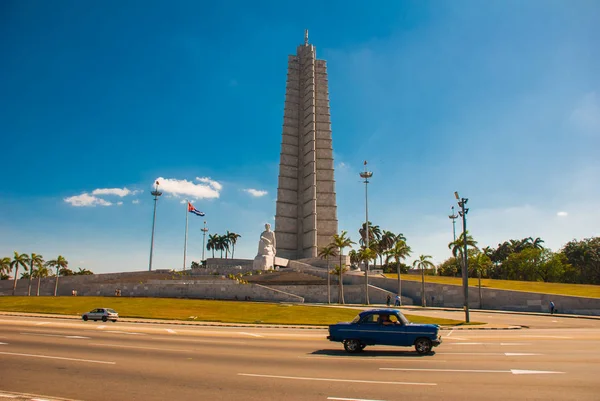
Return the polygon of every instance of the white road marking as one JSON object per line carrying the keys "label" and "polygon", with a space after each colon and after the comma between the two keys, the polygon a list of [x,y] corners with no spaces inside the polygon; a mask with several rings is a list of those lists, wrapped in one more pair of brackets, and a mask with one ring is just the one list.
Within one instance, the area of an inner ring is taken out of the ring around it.
{"label": "white road marking", "polygon": [[485,343],[475,342],[467,342],[463,343],[452,343],[452,345],[482,345]]}
{"label": "white road marking", "polygon": [[454,331],[455,330],[451,330],[446,337],[450,337]]}
{"label": "white road marking", "polygon": [[82,359],[62,357],[34,354],[12,353],[8,352],[0,352],[0,354],[5,355],[21,356],[28,357],[32,357],[48,359],[66,360],[68,361],[85,362],[103,364],[110,364],[114,365],[117,362],[106,361],[102,361]]}
{"label": "white road marking", "polygon": [[[372,356],[374,357],[364,356],[360,357],[356,356],[346,356],[342,357],[330,356],[299,356],[299,358],[310,359],[328,359],[349,360],[365,362],[366,361],[378,361],[387,360],[397,362],[403,361],[402,357],[382,357]],[[447,362],[444,360],[434,359],[412,358],[406,358],[406,361],[415,362]]]}
{"label": "white road marking", "polygon": [[103,329],[107,326],[102,325],[100,325],[96,327],[98,328],[96,329]]}
{"label": "white road marking", "polygon": [[327,400],[331,400],[348,401],[384,401],[382,400],[375,400],[367,399],[349,398],[344,398],[332,397],[328,397]]}
{"label": "white road marking", "polygon": [[45,325],[51,323],[49,322],[40,322],[36,323],[36,325]]}
{"label": "white road marking", "polygon": [[90,337],[76,336],[57,335],[55,334],[36,333],[32,333],[24,332],[19,334],[24,335],[40,336],[47,337],[58,337],[62,338],[81,339],[90,339]]}
{"label": "white road marking", "polygon": [[238,375],[252,377],[269,378],[288,379],[295,380],[318,381],[343,382],[357,383],[378,384],[385,384],[408,385],[435,386],[438,384],[436,383],[430,383],[408,382],[375,381],[361,380],[344,379],[322,378],[301,377],[291,376],[264,375],[255,374],[238,373]]}
{"label": "white road marking", "polygon": [[0,397],[5,398],[17,398],[17,396],[10,395],[6,394],[0,394]]}
{"label": "white road marking", "polygon": [[553,336],[527,335],[520,335],[520,337],[533,338],[546,338],[565,339],[572,339],[572,337],[560,336]]}
{"label": "white road marking", "polygon": [[529,345],[532,343],[500,343],[501,346],[505,346],[518,345]]}
{"label": "white road marking", "polygon": [[453,337],[448,340],[459,340],[463,341],[465,340],[469,340],[469,338],[459,337]]}
{"label": "white road marking", "polygon": [[29,401],[50,401],[50,400],[38,398],[34,398]]}
{"label": "white road marking", "polygon": [[505,355],[505,353],[482,352],[481,353],[465,352],[436,352],[436,355],[473,355],[488,356],[492,356]]}
{"label": "white road marking", "polygon": [[126,348],[137,349],[142,349],[151,350],[166,351],[185,352],[189,352],[189,350],[173,349],[163,348],[153,347],[135,346],[131,346],[114,344],[92,343],[90,345],[106,347]]}
{"label": "white road marking", "polygon": [[105,331],[105,333],[114,333],[119,334],[136,335],[148,335],[144,333],[132,332],[127,332],[123,331],[109,330],[110,331]]}
{"label": "white road marking", "polygon": [[263,337],[265,336],[257,334],[245,332],[238,332],[238,334],[242,334],[256,337]]}
{"label": "white road marking", "polygon": [[171,329],[166,329],[167,332],[171,333],[176,334],[176,331]]}
{"label": "white road marking", "polygon": [[505,353],[506,356],[537,356],[542,355],[544,354],[534,353]]}
{"label": "white road marking", "polygon": [[0,345],[8,345],[8,343],[0,342]]}
{"label": "white road marking", "polygon": [[510,373],[514,375],[531,374],[562,374],[566,372],[550,371],[521,370],[514,369],[506,370],[475,370],[467,369],[463,370],[457,369],[428,369],[406,368],[380,368],[380,370],[395,371],[402,371],[441,372],[451,372],[474,373]]}

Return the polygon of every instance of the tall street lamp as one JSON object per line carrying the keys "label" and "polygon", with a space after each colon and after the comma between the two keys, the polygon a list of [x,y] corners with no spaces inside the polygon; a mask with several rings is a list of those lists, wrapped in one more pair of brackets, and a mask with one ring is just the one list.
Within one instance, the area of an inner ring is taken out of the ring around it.
{"label": "tall street lamp", "polygon": [[[365,249],[369,249],[369,229],[368,206],[368,187],[369,179],[373,176],[372,172],[367,171],[367,162],[365,159],[364,163],[365,171],[360,173],[360,177],[364,179],[365,187],[365,224],[366,228],[365,235]],[[365,261],[365,304],[369,304],[368,272],[369,268],[368,265],[369,263],[367,258]]]}
{"label": "tall street lamp", "polygon": [[465,207],[468,201],[468,198],[460,198],[458,192],[454,192],[455,196],[458,202],[458,206],[462,209],[457,213],[462,217],[463,225],[463,240],[464,244],[463,257],[463,268],[462,273],[464,297],[465,323],[470,323],[469,315],[468,282],[468,262],[467,245],[467,241],[466,214],[468,213],[469,209]]}
{"label": "tall street lamp", "polygon": [[453,229],[453,241],[456,242],[456,237],[455,220],[459,217],[454,211],[454,206],[452,206],[451,209],[452,209],[452,213],[448,216],[452,221]]}
{"label": "tall street lamp", "polygon": [[151,245],[150,252],[149,267],[149,271],[152,271],[153,247],[154,247],[154,237],[155,229],[156,213],[157,203],[158,197],[162,195],[162,194],[163,193],[158,190],[159,184],[158,180],[157,182],[156,180],[156,185],[155,190],[150,193],[154,196],[154,206],[153,221],[152,226]]}
{"label": "tall street lamp", "polygon": [[202,261],[206,260],[205,259],[205,240],[206,234],[209,230],[206,226],[206,221],[204,221],[204,226],[201,230],[203,233],[203,237],[202,256]]}

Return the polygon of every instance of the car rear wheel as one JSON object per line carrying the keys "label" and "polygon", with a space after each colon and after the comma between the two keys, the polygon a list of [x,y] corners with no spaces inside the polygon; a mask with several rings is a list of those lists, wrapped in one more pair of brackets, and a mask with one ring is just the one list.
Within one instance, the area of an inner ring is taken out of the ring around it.
{"label": "car rear wheel", "polygon": [[432,344],[430,340],[426,338],[420,338],[415,341],[415,349],[417,353],[423,355],[423,354],[427,354],[431,351],[432,347]]}
{"label": "car rear wheel", "polygon": [[360,342],[359,340],[351,339],[347,340],[343,342],[345,350],[350,353],[356,353],[362,351],[364,347]]}
{"label": "car rear wheel", "polygon": [[84,320],[82,321],[87,321],[88,320],[88,316],[86,315],[84,315],[82,319]]}
{"label": "car rear wheel", "polygon": [[108,320],[106,316],[103,316],[102,319],[103,322],[107,322],[107,320]]}
{"label": "car rear wheel", "polygon": [[117,319],[113,319],[112,322],[117,322]]}

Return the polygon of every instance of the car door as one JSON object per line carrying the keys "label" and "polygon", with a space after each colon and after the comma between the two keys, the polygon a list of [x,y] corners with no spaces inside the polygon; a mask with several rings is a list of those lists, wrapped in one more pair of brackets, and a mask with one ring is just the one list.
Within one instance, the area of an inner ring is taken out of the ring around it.
{"label": "car door", "polygon": [[89,319],[94,320],[99,320],[102,318],[103,310],[104,309],[95,309],[91,311],[89,315]]}
{"label": "car door", "polygon": [[384,344],[384,340],[382,331],[379,323],[379,319],[380,315],[375,313],[371,313],[363,317],[363,318],[359,323],[356,329],[362,342],[369,345]]}
{"label": "car door", "polygon": [[412,345],[414,341],[411,334],[407,329],[407,327],[402,320],[395,314],[390,314],[389,318],[393,324],[385,325],[381,328],[385,333],[386,346],[387,345],[404,346],[408,346]]}

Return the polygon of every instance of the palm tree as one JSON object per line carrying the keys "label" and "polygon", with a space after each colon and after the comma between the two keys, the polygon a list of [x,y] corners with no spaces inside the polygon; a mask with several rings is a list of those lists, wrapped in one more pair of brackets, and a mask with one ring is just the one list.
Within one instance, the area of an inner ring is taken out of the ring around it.
{"label": "palm tree", "polygon": [[538,237],[534,239],[533,240],[530,236],[531,240],[531,246],[536,249],[543,249],[543,247],[542,243],[545,241]]}
{"label": "palm tree", "polygon": [[34,274],[36,275],[38,279],[37,286],[37,292],[36,296],[39,296],[40,292],[40,282],[42,277],[48,277],[50,273],[49,268],[45,265],[40,265]]}
{"label": "palm tree", "polygon": [[28,296],[32,295],[31,294],[31,284],[34,273],[34,266],[38,268],[43,265],[44,261],[42,255],[39,255],[35,253],[32,253],[30,259],[29,257],[30,267],[30,272],[28,286]]}
{"label": "palm tree", "polygon": [[368,288],[369,290],[368,283],[368,261],[377,257],[376,251],[371,248],[366,248],[363,246],[358,252],[358,256],[359,260],[364,262],[365,264],[365,305],[369,305],[369,295]]}
{"label": "palm tree", "polygon": [[77,272],[74,273],[74,275],[93,275],[94,273],[92,271],[85,268],[83,268],[79,267]]}
{"label": "palm tree", "polygon": [[232,246],[231,256],[233,260],[234,254],[235,246],[237,242],[237,239],[241,237],[241,235],[236,233],[227,231],[226,237],[227,235],[229,242]]}
{"label": "palm tree", "polygon": [[[369,243],[370,243],[376,240],[380,240],[382,235],[380,227],[377,225],[373,225],[370,221],[368,222],[369,226]],[[364,246],[365,244],[366,234],[365,236],[366,228],[366,223],[363,223],[359,231],[361,238],[359,241],[359,244]]]}
{"label": "palm tree", "polygon": [[26,272],[28,269],[27,263],[29,262],[29,256],[26,254],[20,254],[14,250],[14,257],[10,265],[13,270],[14,268],[14,281],[12,294],[14,297],[16,289],[18,277],[18,270],[21,265]]}
{"label": "palm tree", "polygon": [[404,240],[400,240],[395,243],[393,248],[388,251],[389,256],[395,258],[397,266],[398,284],[398,294],[401,298],[401,279],[400,260],[405,258],[409,256],[411,252],[411,248],[408,246]]}
{"label": "palm tree", "polygon": [[3,257],[0,261],[0,279],[3,279],[8,277],[8,273],[10,272],[11,268],[11,259],[8,257]]}
{"label": "palm tree", "polygon": [[342,281],[342,278],[343,274],[348,271],[347,267],[340,268],[340,266],[336,264],[334,267],[334,269],[327,273],[334,275],[338,277],[338,287],[339,289],[338,294],[339,300],[338,298],[338,303],[344,304],[343,279]]}
{"label": "palm tree", "polygon": [[55,283],[54,296],[57,296],[59,273],[60,269],[65,268],[68,266],[68,261],[62,256],[60,255],[54,260],[49,261],[45,264],[50,267],[54,267],[57,269],[56,274],[56,279]]}
{"label": "palm tree", "polygon": [[332,243],[320,249],[318,256],[323,259],[327,259],[327,294],[328,304],[332,303],[331,302],[330,295],[330,282],[329,265],[330,257],[335,256],[336,256],[336,250]]}
{"label": "palm tree", "polygon": [[215,233],[216,234],[209,234],[209,236],[206,247],[207,250],[212,250],[212,258],[215,259],[214,252],[217,248],[217,246],[219,235]]}
{"label": "palm tree", "polygon": [[333,237],[333,241],[331,245],[339,250],[340,261],[339,278],[339,296],[338,303],[344,304],[342,275],[345,267],[342,262],[343,250],[345,247],[349,247],[353,244],[356,244],[351,239],[347,237],[347,231],[342,231],[341,234],[335,234]]}
{"label": "palm tree", "polygon": [[380,257],[380,261],[383,267],[383,256],[387,251],[393,247],[397,239],[397,237],[393,232],[384,230],[381,239],[378,244],[378,249]]}
{"label": "palm tree", "polygon": [[434,267],[434,265],[429,259],[432,257],[428,255],[420,255],[418,259],[413,262],[413,266],[418,269],[421,269],[422,282],[421,295],[422,307],[426,306],[425,292],[424,279],[424,269]]}
{"label": "palm tree", "polygon": [[[454,241],[448,244],[448,248],[452,250],[452,255],[458,260],[460,259],[459,265],[464,266],[464,256],[463,254],[465,233],[461,233],[459,237]],[[475,241],[471,235],[470,235],[467,230],[466,234],[466,238],[467,246],[471,248],[478,249],[477,245],[477,241]]]}
{"label": "palm tree", "polygon": [[351,265],[355,265],[359,263],[358,254],[356,250],[353,249],[349,251],[348,256],[349,256]]}
{"label": "palm tree", "polygon": [[217,240],[217,250],[221,250],[221,258],[223,258],[223,251],[225,251],[225,258],[227,259],[228,252],[229,248],[229,244],[228,239],[226,235],[218,235]]}

